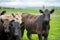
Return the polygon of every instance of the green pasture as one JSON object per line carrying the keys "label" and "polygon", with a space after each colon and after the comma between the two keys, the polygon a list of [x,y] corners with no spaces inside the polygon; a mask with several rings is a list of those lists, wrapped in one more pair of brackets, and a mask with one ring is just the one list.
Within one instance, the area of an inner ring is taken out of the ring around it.
{"label": "green pasture", "polygon": [[[60,15],[60,10],[56,9],[55,10],[55,11],[52,15],[50,23],[50,29],[49,33],[48,40],[60,40],[60,16],[57,15]],[[19,13],[28,12],[34,14],[39,14],[39,10],[35,9],[0,9],[0,12],[4,10],[8,11],[7,12],[7,14],[15,13]],[[37,34],[32,34],[32,38],[31,36],[32,40],[38,40],[38,38]],[[28,40],[27,36],[26,35],[27,31],[25,29],[24,35],[22,39],[24,40]],[[54,15],[55,17],[53,17]],[[57,16],[55,16],[55,15],[56,15]]]}
{"label": "green pasture", "polygon": [[[20,13],[27,12],[35,14],[39,14],[39,10],[37,9],[0,9],[0,11],[6,10],[7,12],[7,14],[15,13],[19,12]],[[60,10],[56,9],[55,10],[54,14],[60,14]]]}

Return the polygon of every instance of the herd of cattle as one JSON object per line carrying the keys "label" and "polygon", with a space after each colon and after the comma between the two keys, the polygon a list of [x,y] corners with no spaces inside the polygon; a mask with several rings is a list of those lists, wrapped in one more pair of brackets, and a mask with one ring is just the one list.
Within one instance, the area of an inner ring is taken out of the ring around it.
{"label": "herd of cattle", "polygon": [[4,11],[0,12],[0,40],[21,40],[22,36],[23,38],[24,33],[24,29],[28,30],[27,31],[27,36],[29,40],[31,40],[31,35],[34,34],[38,34],[38,36],[39,40],[42,40],[42,36],[44,36],[44,40],[48,40],[48,36],[50,27],[49,21],[50,23],[50,13],[51,15],[54,11],[54,10],[53,8],[50,12],[48,9],[43,10],[45,11],[39,10],[40,13],[42,13],[42,15],[33,15],[29,13],[15,14],[12,13],[11,15],[6,15],[6,11]]}

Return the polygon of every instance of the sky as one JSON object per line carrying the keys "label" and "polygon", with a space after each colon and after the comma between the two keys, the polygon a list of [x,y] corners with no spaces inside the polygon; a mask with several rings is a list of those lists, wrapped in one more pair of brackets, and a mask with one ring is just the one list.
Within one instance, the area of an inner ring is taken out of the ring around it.
{"label": "sky", "polygon": [[45,7],[49,6],[53,6],[60,7],[59,3],[60,5],[60,0],[0,0],[0,6],[3,7],[16,7],[14,8],[19,7],[23,7],[21,8],[28,7],[38,7],[47,6]]}

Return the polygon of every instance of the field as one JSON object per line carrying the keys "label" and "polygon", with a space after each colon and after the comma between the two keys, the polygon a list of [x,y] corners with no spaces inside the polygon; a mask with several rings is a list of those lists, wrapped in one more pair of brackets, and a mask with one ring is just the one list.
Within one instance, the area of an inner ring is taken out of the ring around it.
{"label": "field", "polygon": [[[50,27],[49,35],[48,40],[60,40],[60,10],[56,9],[54,13],[50,15],[53,15],[51,16]],[[34,14],[39,14],[39,10],[37,9],[0,9],[0,13],[2,10],[6,10],[7,12],[7,14],[16,13],[28,12]],[[31,36],[32,40],[38,40],[38,38],[37,34],[32,34],[32,38]],[[24,35],[22,39],[24,40],[28,40],[27,36],[26,35],[27,31],[25,29]]]}

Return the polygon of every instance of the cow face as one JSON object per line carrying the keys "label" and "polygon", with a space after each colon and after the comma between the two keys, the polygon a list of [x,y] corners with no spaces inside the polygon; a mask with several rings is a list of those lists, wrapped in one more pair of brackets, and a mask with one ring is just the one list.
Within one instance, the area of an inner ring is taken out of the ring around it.
{"label": "cow face", "polygon": [[10,32],[9,29],[9,20],[7,19],[0,19],[0,20],[2,24],[1,24],[3,28],[3,29],[6,33]]}
{"label": "cow face", "polygon": [[54,11],[54,10],[53,8],[50,12],[47,8],[45,11],[40,10],[40,13],[43,13],[44,19],[44,21],[49,21],[50,19],[50,13],[51,15]]}
{"label": "cow face", "polygon": [[11,32],[14,36],[18,36],[20,32],[20,29],[21,27],[19,22],[15,20],[12,20],[10,23],[10,27],[9,28]]}

